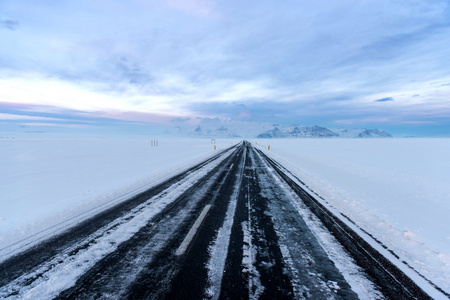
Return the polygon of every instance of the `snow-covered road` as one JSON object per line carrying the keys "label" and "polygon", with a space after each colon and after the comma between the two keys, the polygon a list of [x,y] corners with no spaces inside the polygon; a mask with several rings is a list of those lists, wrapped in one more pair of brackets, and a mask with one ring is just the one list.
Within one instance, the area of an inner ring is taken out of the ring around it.
{"label": "snow-covered road", "polygon": [[72,229],[0,264],[0,298],[98,298],[136,298],[235,299],[239,298],[344,299],[370,298],[427,299],[424,289],[435,298],[446,297],[426,281],[416,283],[407,276],[388,258],[363,239],[344,221],[334,215],[315,198],[301,187],[301,182],[276,162],[253,148],[250,143],[243,142],[136,196],[115,206],[80,224]]}

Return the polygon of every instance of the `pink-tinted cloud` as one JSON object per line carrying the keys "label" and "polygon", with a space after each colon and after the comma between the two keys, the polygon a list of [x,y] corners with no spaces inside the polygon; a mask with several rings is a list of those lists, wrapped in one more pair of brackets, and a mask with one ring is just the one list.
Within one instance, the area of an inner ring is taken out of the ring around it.
{"label": "pink-tinted cloud", "polygon": [[91,117],[100,118],[108,118],[125,121],[141,122],[154,123],[169,123],[173,119],[181,117],[185,117],[186,116],[164,114],[158,113],[153,113],[130,111],[98,111],[94,112],[80,113],[80,115]]}

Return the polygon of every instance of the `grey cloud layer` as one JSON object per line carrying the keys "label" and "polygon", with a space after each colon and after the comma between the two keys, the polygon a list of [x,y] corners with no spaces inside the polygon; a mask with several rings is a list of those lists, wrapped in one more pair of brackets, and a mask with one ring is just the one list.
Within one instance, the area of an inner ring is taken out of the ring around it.
{"label": "grey cloud layer", "polygon": [[[133,1],[128,2],[114,1],[101,3],[85,1],[61,2],[56,5],[46,5],[46,1],[35,1],[31,4],[4,1],[0,6],[14,18],[20,20],[20,30],[6,37],[9,42],[0,59],[9,68],[15,70],[30,70],[86,85],[103,93],[159,95],[180,99],[179,105],[194,114],[203,113],[219,116],[236,117],[236,101],[246,105],[239,118],[251,115],[291,115],[293,110],[306,115],[339,107],[343,111],[363,108],[353,102],[373,94],[389,93],[404,85],[450,76],[450,45],[449,8],[447,2],[431,0],[399,1],[377,0],[360,2],[347,0],[322,3],[311,1],[285,1],[281,4],[261,1],[242,1],[238,3],[203,1],[159,1],[155,2]],[[17,30],[18,24],[8,19],[1,23],[4,28]],[[254,89],[265,88],[267,92],[258,94],[251,87],[239,89],[239,83],[254,85]],[[224,110],[213,110],[218,105]]]}

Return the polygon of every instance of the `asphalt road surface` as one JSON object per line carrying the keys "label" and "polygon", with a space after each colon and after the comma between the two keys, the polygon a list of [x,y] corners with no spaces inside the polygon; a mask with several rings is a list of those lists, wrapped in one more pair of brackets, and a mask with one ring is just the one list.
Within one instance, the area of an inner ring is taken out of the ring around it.
{"label": "asphalt road surface", "polygon": [[354,299],[362,298],[425,299],[431,298],[402,272],[292,180],[283,167],[257,150],[248,142],[243,142],[156,186],[0,264],[0,298],[115,299]]}

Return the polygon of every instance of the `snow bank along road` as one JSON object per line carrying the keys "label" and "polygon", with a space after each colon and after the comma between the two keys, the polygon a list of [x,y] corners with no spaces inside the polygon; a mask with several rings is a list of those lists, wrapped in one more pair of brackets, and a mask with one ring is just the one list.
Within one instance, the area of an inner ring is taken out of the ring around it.
{"label": "snow bank along road", "polygon": [[[324,299],[336,298],[355,299],[360,298],[427,299],[431,296],[305,191],[288,176],[283,168],[247,143],[243,142],[152,188],[35,247],[0,263],[0,298],[71,298],[204,299],[247,299],[301,299],[305,298]],[[433,297],[449,297],[437,290]]]}

